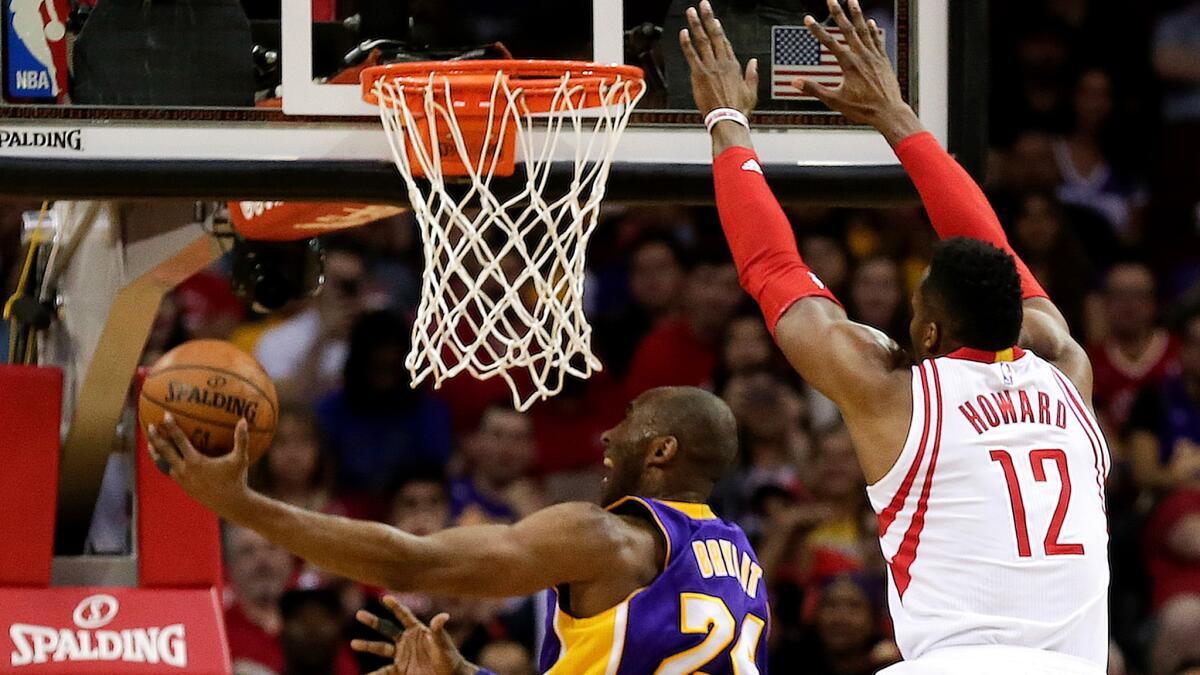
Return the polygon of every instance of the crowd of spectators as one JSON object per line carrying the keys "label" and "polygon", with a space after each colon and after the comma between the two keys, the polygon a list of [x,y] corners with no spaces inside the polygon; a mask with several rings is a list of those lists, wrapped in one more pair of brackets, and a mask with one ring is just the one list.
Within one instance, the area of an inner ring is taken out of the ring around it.
{"label": "crowd of spectators", "polygon": [[[603,371],[526,413],[515,412],[505,383],[457,377],[438,390],[411,387],[404,363],[419,279],[416,228],[410,216],[396,217],[329,240],[325,292],[270,316],[250,315],[233,295],[220,265],[195,277],[167,297],[143,359],[148,363],[178,342],[199,336],[230,339],[255,355],[275,380],[283,402],[276,441],[251,476],[257,489],[301,507],[382,521],[419,535],[457,524],[513,521],[551,502],[597,497],[602,432],[620,419],[626,402],[651,386],[685,384],[710,388],[727,400],[740,422],[741,462],[713,496],[715,510],[748,530],[762,561],[773,602],[772,660],[784,672],[866,675],[898,659],[885,610],[885,569],[852,444],[835,408],[790,370],[738,282],[712,209],[652,208],[608,207],[590,249],[586,299]],[[1163,0],[1121,12],[1095,0],[992,2],[990,149],[984,182],[1017,249],[1061,308],[1094,362],[1096,408],[1115,457],[1108,489],[1112,569],[1112,673],[1200,674],[1200,376],[1200,3]],[[238,673],[351,673],[372,662],[346,649],[355,609],[375,607],[386,589],[364,588],[305,565],[251,532],[226,529],[227,632]],[[858,319],[906,342],[910,295],[934,238],[919,206],[878,210],[795,209],[790,212],[805,258]],[[536,598],[489,601],[408,594],[401,598],[421,616],[450,611],[450,631],[468,657],[503,675],[530,675],[542,611]],[[16,254],[9,236],[0,256],[9,270]]]}

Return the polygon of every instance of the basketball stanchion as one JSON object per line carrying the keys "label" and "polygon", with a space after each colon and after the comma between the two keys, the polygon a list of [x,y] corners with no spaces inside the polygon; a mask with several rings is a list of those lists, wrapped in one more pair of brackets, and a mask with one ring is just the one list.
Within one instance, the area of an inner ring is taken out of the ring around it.
{"label": "basketball stanchion", "polygon": [[53,553],[56,499],[59,485],[60,411],[63,392],[63,370],[52,367],[0,365],[0,429],[0,457],[7,467],[0,475],[0,580],[0,627],[6,648],[0,671],[113,675],[170,671],[200,675],[227,675],[233,671],[222,617],[219,533],[217,517],[185,494],[171,479],[157,472],[139,435],[136,462],[136,535],[139,551],[136,585],[101,572],[112,569],[98,559],[87,579],[56,569]]}
{"label": "basketball stanchion", "polygon": [[[422,237],[424,257],[421,300],[413,328],[412,349],[405,361],[415,385],[430,377],[435,387],[464,371],[479,379],[502,377],[512,390],[514,405],[521,410],[562,390],[567,374],[585,379],[602,366],[591,350],[592,330],[583,312],[584,263],[587,244],[596,225],[614,153],[645,86],[640,68],[567,61],[511,61],[404,62],[369,68],[362,73],[363,97],[378,106],[395,164],[405,182]],[[571,149],[566,186],[550,179],[555,157],[562,148]],[[499,192],[500,183],[517,186],[511,195]]]}
{"label": "basketball stanchion", "polygon": [[4,468],[0,472],[0,543],[0,586],[45,586],[50,584],[55,520],[54,509],[58,497],[59,443],[63,374],[61,369],[23,365],[0,365],[0,460]]}

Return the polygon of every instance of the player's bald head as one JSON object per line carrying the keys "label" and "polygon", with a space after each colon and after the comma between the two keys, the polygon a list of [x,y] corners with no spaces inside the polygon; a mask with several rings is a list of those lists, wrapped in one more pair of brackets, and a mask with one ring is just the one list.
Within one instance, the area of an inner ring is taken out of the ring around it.
{"label": "player's bald head", "polygon": [[737,452],[736,422],[733,413],[721,399],[709,392],[693,387],[661,387],[645,392],[630,403],[626,416],[619,424],[604,433],[606,475],[603,480],[602,504],[609,505],[627,495],[639,495],[662,499],[707,500],[714,484],[733,463]]}
{"label": "player's bald head", "polygon": [[694,387],[660,387],[644,393],[637,401],[638,412],[646,414],[645,420],[654,436],[673,436],[678,444],[679,459],[698,474],[712,481],[718,480],[733,463],[737,454],[737,432],[735,416],[727,404],[713,393]]}

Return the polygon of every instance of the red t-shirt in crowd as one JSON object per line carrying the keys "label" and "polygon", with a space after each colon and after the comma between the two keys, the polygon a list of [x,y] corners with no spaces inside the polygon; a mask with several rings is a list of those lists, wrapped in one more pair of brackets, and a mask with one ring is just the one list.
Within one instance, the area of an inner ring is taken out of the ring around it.
{"label": "red t-shirt in crowd", "polygon": [[626,379],[626,395],[631,400],[646,390],[661,386],[709,386],[717,363],[717,354],[713,347],[697,340],[683,316],[665,320],[648,333],[636,351]]}
{"label": "red t-shirt in crowd", "polygon": [[1156,611],[1171,598],[1180,594],[1200,594],[1200,561],[1182,559],[1169,550],[1167,540],[1171,529],[1187,516],[1200,516],[1200,488],[1185,488],[1175,492],[1159,503],[1146,527],[1146,554],[1148,571],[1153,582],[1152,605]]}
{"label": "red t-shirt in crowd", "polygon": [[595,372],[586,383],[586,390],[579,395],[561,395],[536,404],[531,410],[537,454],[534,471],[541,476],[558,472],[578,470],[598,465],[602,462],[604,448],[601,440],[603,433],[620,422],[626,403],[622,386],[611,379],[605,371]]}
{"label": "red t-shirt in crowd", "polygon": [[1094,395],[1099,413],[1119,431],[1127,424],[1134,400],[1143,388],[1160,383],[1177,368],[1177,360],[1179,349],[1178,341],[1165,330],[1161,330],[1156,333],[1149,348],[1138,362],[1130,361],[1113,346],[1105,343],[1089,345],[1088,352],[1094,370]]}
{"label": "red t-shirt in crowd", "polygon": [[[255,663],[275,673],[282,673],[284,669],[284,658],[281,645],[277,637],[270,634],[247,617],[236,603],[225,611],[225,624],[231,659],[235,666],[239,661]],[[348,645],[342,645],[339,649],[332,675],[356,675],[359,671],[356,660]]]}
{"label": "red t-shirt in crowd", "polygon": [[282,671],[284,665],[282,651],[277,638],[250,620],[241,609],[240,605],[234,604],[225,611],[225,624],[231,659],[235,664],[240,661],[251,661],[277,673]]}

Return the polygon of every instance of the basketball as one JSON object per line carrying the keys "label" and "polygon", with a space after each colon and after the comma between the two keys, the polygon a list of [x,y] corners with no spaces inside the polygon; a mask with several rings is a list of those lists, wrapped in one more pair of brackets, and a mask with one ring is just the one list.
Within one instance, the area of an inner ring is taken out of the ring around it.
{"label": "basketball", "polygon": [[265,453],[273,438],[278,414],[278,400],[273,382],[254,358],[231,344],[223,341],[206,339],[187,342],[173,349],[159,359],[145,379],[138,402],[138,417],[144,431],[151,424],[161,424],[166,412],[172,412],[176,422],[199,451],[211,456],[223,455],[233,450],[235,428],[240,418],[245,417],[250,427],[249,459],[252,464]]}

